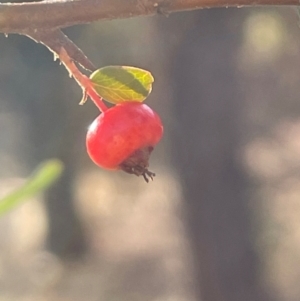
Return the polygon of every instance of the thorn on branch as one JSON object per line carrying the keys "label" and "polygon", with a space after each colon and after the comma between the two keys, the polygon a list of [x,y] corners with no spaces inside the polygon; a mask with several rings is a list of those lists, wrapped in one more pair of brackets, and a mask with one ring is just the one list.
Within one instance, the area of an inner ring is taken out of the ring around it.
{"label": "thorn on branch", "polygon": [[153,6],[155,7],[158,15],[162,15],[166,17],[170,16],[169,15],[169,12],[167,11],[166,6],[161,4],[161,3],[156,2]]}
{"label": "thorn on branch", "polygon": [[68,54],[69,57],[75,62],[76,62],[85,69],[92,71],[96,69],[92,62],[88,59],[79,47],[74,43],[60,30],[48,30],[42,31],[38,30],[33,32],[27,32],[26,35],[36,41],[36,42],[44,44],[47,47],[54,53],[54,56],[57,56],[57,52],[58,54],[62,46]]}
{"label": "thorn on branch", "polygon": [[81,101],[80,100],[79,105],[81,105],[85,104],[86,100],[87,102],[88,95],[86,90],[83,90],[83,95]]}
{"label": "thorn on branch", "polygon": [[102,107],[102,101],[99,97],[94,91],[89,79],[86,75],[82,74],[74,62],[74,61],[78,63],[87,69],[91,70],[95,70],[94,66],[77,46],[66,36],[59,30],[36,30],[34,31],[26,32],[26,35],[37,42],[42,44],[46,46],[54,55],[54,60],[59,57],[60,63],[64,65],[69,73],[69,76],[74,78],[81,88],[82,88],[83,96],[80,102],[81,105],[85,103],[88,95],[94,96],[92,99],[97,102],[102,112],[107,108],[103,105]]}

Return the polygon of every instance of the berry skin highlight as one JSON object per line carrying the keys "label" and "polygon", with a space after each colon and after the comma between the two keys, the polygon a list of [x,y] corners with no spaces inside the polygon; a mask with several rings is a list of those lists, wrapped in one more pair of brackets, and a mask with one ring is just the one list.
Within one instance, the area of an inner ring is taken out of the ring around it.
{"label": "berry skin highlight", "polygon": [[149,157],[156,144],[160,141],[163,133],[163,127],[160,118],[157,113],[145,104],[137,102],[125,102],[116,105],[106,110],[95,119],[89,128],[87,133],[86,140],[87,151],[91,159],[99,166],[106,169],[115,170],[120,169],[128,173],[137,175],[138,176],[142,175],[147,182],[149,181],[148,177],[152,178],[156,175],[148,170],[149,164]]}

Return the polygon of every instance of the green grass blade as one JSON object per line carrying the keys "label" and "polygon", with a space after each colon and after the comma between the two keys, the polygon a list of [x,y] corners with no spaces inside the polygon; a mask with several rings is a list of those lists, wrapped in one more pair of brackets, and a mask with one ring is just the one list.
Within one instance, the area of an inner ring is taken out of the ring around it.
{"label": "green grass blade", "polygon": [[0,200],[0,216],[6,213],[36,194],[43,191],[53,184],[60,176],[63,171],[63,164],[59,160],[51,159],[53,160],[44,161],[32,174],[23,185],[12,192]]}

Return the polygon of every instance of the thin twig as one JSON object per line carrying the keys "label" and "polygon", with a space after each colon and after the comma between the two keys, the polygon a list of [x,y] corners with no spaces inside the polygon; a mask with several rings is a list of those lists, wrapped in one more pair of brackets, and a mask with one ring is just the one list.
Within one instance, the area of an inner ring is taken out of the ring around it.
{"label": "thin twig", "polygon": [[[66,36],[59,30],[48,30],[40,31],[38,30],[34,32],[28,32],[26,35],[31,38],[40,43],[44,44],[65,66],[69,73],[70,77],[73,77],[82,89],[83,93],[83,97],[79,104],[84,104],[89,95],[96,105],[101,111],[105,111],[107,108],[104,104],[101,97],[97,93],[94,88],[89,78],[85,75],[79,70],[74,62],[73,54],[75,46],[75,52],[76,54],[80,53],[79,57],[80,61],[80,64],[85,65],[84,67],[90,67],[95,69],[92,63],[88,60],[80,49],[74,44],[70,40],[66,39]],[[72,43],[70,46],[70,42]]]}
{"label": "thin twig", "polygon": [[97,68],[93,64],[85,55],[81,49],[75,44],[60,30],[36,30],[38,31],[30,32],[26,33],[27,36],[33,39],[37,42],[43,44],[51,50],[54,53],[55,57],[59,47],[63,47],[66,51],[71,59],[80,64],[84,68],[93,72]]}
{"label": "thin twig", "polygon": [[48,0],[47,1],[24,3],[0,3],[0,32],[5,33],[22,33],[29,30],[32,31],[37,30],[62,28],[77,24],[88,23],[99,20],[107,20],[159,14],[163,13],[167,14],[178,11],[191,10],[215,7],[235,7],[265,5],[276,5],[295,6],[299,5],[299,0],[129,0]]}

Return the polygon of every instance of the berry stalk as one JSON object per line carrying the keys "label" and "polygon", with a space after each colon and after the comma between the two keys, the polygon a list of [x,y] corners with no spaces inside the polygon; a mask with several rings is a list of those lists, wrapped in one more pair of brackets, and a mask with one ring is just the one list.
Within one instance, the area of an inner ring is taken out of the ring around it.
{"label": "berry stalk", "polygon": [[95,90],[91,81],[86,75],[82,74],[68,54],[64,48],[61,48],[61,50],[57,55],[60,60],[65,66],[69,73],[70,77],[73,77],[82,89],[83,91],[83,97],[81,101],[80,100],[80,104],[84,104],[86,102],[87,96],[89,96],[101,112],[105,112],[108,108],[107,107],[104,103],[103,100],[98,94]]}

